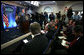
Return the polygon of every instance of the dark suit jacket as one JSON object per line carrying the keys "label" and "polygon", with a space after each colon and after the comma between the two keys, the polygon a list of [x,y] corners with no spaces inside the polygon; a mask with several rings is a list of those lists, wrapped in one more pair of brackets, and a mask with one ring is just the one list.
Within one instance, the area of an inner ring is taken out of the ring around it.
{"label": "dark suit jacket", "polygon": [[70,18],[71,18],[73,14],[72,11],[73,13],[72,9],[68,9],[67,13],[67,17]]}
{"label": "dark suit jacket", "polygon": [[50,20],[54,20],[55,18],[55,16],[50,14],[49,16]]}
{"label": "dark suit jacket", "polygon": [[27,43],[22,46],[21,53],[24,54],[42,54],[43,52],[46,48],[48,44],[48,39],[42,34],[35,36],[34,38]]}
{"label": "dark suit jacket", "polygon": [[53,34],[54,36],[54,31],[53,30],[49,30],[46,34],[46,37],[48,38],[48,42],[51,38],[52,39]]}
{"label": "dark suit jacket", "polygon": [[32,36],[30,34],[29,36],[19,41],[17,47],[16,45],[17,48],[12,52],[14,53],[18,53],[19,52],[20,53],[21,52],[21,48],[22,48],[24,44],[23,40],[27,39],[28,41],[32,40]]}

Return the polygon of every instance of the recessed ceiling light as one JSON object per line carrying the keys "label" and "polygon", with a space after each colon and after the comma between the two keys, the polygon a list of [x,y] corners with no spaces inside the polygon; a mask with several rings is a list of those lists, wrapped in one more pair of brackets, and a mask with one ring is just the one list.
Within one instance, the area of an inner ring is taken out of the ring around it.
{"label": "recessed ceiling light", "polygon": [[54,0],[53,2],[55,2]]}

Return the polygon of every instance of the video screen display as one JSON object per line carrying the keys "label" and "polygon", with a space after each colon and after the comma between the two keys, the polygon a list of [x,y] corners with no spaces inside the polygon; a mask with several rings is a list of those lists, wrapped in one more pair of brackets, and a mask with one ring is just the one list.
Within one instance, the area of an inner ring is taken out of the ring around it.
{"label": "video screen display", "polygon": [[[16,6],[4,4],[1,4],[1,12],[3,23],[4,29],[9,28],[12,28],[17,26],[16,22],[15,21],[16,8],[18,8]],[[4,17],[4,12],[5,14],[7,17]],[[7,26],[7,22],[8,22],[8,28]],[[4,20],[5,18],[5,22]],[[8,20],[8,21],[7,21],[7,20]]]}

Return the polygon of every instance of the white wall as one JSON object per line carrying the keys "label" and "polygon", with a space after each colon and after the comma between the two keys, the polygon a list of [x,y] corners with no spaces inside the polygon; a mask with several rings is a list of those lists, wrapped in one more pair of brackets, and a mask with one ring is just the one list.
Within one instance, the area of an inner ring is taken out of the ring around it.
{"label": "white wall", "polygon": [[[64,9],[67,5],[68,9],[70,7],[72,7],[73,10],[83,10],[83,2],[81,1],[77,1],[79,2],[72,2],[66,3],[63,5],[56,5],[58,4],[52,5],[48,5],[40,6],[37,11],[39,13],[43,12],[44,8],[48,6],[52,8],[53,10],[53,12],[54,14],[59,12],[60,10],[62,15],[63,13],[64,15]],[[79,5],[79,3],[80,3],[80,4]],[[77,6],[77,4],[78,4],[78,5]]]}
{"label": "white wall", "polygon": [[83,4],[78,3],[80,4],[75,4],[71,6],[73,10],[83,10]]}
{"label": "white wall", "polygon": [[44,5],[46,6],[42,6],[38,8],[37,12],[39,13],[43,12],[44,8],[48,6],[53,10],[53,13],[58,13],[58,11],[62,10],[59,8],[62,8],[56,5]]}

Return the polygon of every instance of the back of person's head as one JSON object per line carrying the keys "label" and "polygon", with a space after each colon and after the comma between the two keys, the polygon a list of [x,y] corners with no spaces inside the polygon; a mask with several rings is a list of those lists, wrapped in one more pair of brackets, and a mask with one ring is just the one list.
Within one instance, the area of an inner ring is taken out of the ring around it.
{"label": "back of person's head", "polygon": [[74,27],[74,31],[78,33],[79,32],[83,32],[83,26],[79,25],[77,25]]}
{"label": "back of person's head", "polygon": [[72,7],[69,7],[69,9],[72,9]]}
{"label": "back of person's head", "polygon": [[78,11],[75,11],[76,16],[78,13]]}
{"label": "back of person's head", "polygon": [[72,24],[74,27],[76,24],[76,22],[74,20]]}
{"label": "back of person's head", "polygon": [[53,12],[50,13],[53,15]]}
{"label": "back of person's head", "polygon": [[37,34],[41,32],[41,27],[39,23],[35,22],[34,22],[30,24],[30,30],[32,33],[33,34]]}
{"label": "back of person's head", "polygon": [[69,24],[72,24],[73,22],[73,20],[71,18],[69,21]]}
{"label": "back of person's head", "polygon": [[49,26],[53,26],[51,27],[55,26],[55,22],[53,20],[49,23],[51,25]]}
{"label": "back of person's head", "polygon": [[48,27],[48,31],[52,30],[52,25],[49,23]]}
{"label": "back of person's head", "polygon": [[58,12],[61,13],[61,11]]}
{"label": "back of person's head", "polygon": [[68,6],[64,7],[67,8],[67,7]]}
{"label": "back of person's head", "polygon": [[43,12],[40,13],[43,14]]}
{"label": "back of person's head", "polygon": [[73,30],[76,35],[80,35],[80,33],[83,33],[83,26],[79,25],[76,25]]}
{"label": "back of person's head", "polygon": [[48,31],[49,29],[48,30],[49,26],[49,24],[48,22],[45,26],[45,30]]}
{"label": "back of person's head", "polygon": [[44,14],[47,14],[47,12],[44,12]]}
{"label": "back of person's head", "polygon": [[57,19],[55,19],[55,23],[58,23],[60,21]]}

